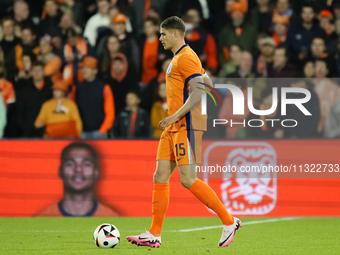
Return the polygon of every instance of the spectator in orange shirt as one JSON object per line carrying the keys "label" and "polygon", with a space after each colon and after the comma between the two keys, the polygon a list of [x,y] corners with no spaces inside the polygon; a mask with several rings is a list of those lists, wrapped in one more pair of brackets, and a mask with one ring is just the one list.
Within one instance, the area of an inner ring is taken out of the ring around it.
{"label": "spectator in orange shirt", "polygon": [[272,35],[272,37],[274,40],[276,44],[277,47],[286,41],[288,28],[289,22],[289,18],[287,17],[281,17],[277,15],[275,17],[274,15],[272,22],[273,20],[274,27]]}
{"label": "spectator in orange shirt", "polygon": [[96,78],[98,70],[98,60],[92,57],[85,57],[81,64],[82,71],[85,81],[77,84],[73,89],[73,93],[72,98],[74,99],[78,106],[81,118],[83,122],[83,126],[82,139],[103,139],[107,138],[107,134],[113,125],[115,117],[115,108],[113,94],[110,86],[106,84],[102,81]]}
{"label": "spectator in orange shirt", "polygon": [[36,128],[41,128],[46,126],[45,133],[45,137],[52,138],[79,138],[81,134],[82,130],[82,124],[77,106],[74,102],[69,99],[65,97],[68,90],[68,86],[65,81],[59,80],[55,81],[52,87],[53,91],[53,98],[44,103],[41,108],[40,112],[34,124]]}
{"label": "spectator in orange shirt", "polygon": [[273,21],[275,18],[275,16],[283,17],[288,19],[290,23],[290,19],[293,14],[293,12],[289,5],[289,0],[278,0],[276,4],[276,7],[273,12]]}
{"label": "spectator in orange shirt", "polygon": [[156,99],[157,99],[154,103],[151,110],[151,125],[153,129],[153,138],[160,138],[162,131],[159,126],[159,122],[163,119],[167,117],[168,117],[167,109],[168,109],[166,98],[166,84],[167,83],[163,82],[162,83],[161,82],[156,90],[157,94]]}
{"label": "spectator in orange shirt", "polygon": [[95,149],[91,145],[84,143],[72,143],[64,148],[61,153],[61,164],[59,168],[59,177],[62,179],[63,183],[64,192],[62,200],[57,203],[51,205],[36,214],[36,216],[54,217],[58,216],[79,217],[87,217],[91,216],[104,217],[113,217],[120,216],[120,212],[101,203],[96,195],[96,185],[100,176],[100,167],[99,156]]}
{"label": "spectator in orange shirt", "polygon": [[144,22],[144,36],[141,37],[139,41],[140,52],[142,53],[141,65],[141,81],[143,85],[148,85],[154,76],[156,76],[158,72],[157,67],[157,61],[165,58],[165,53],[163,47],[162,48],[158,39],[159,21],[157,18],[148,17]]}

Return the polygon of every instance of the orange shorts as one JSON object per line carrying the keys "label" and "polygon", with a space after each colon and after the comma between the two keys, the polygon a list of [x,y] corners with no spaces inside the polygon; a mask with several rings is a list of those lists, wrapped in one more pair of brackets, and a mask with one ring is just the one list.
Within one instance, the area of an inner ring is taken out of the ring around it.
{"label": "orange shorts", "polygon": [[175,161],[179,165],[184,165],[197,164],[201,163],[202,141],[202,136],[204,131],[194,130],[182,130],[177,132],[173,132],[163,131],[160,140],[158,147],[156,160],[164,160]]}

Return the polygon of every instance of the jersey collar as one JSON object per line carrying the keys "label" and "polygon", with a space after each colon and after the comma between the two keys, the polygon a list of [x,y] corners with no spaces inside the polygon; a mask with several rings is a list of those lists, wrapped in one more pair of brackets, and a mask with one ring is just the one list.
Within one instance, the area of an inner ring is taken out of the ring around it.
{"label": "jersey collar", "polygon": [[174,55],[175,56],[185,47],[189,45],[187,44],[183,45]]}
{"label": "jersey collar", "polygon": [[[82,216],[85,217],[93,216],[96,212],[97,211],[99,206],[99,202],[96,200],[93,207],[89,212]],[[64,208],[62,204],[62,202],[61,200],[58,204],[59,211],[60,211],[63,216],[73,217],[75,216],[67,212]]]}

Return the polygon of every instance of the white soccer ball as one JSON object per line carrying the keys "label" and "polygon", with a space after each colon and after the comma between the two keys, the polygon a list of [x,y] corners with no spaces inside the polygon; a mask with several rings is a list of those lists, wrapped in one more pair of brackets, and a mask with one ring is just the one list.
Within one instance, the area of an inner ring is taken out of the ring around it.
{"label": "white soccer ball", "polygon": [[96,245],[101,248],[113,248],[117,246],[120,240],[120,234],[118,229],[113,225],[108,223],[104,223],[97,227],[94,232],[93,238]]}

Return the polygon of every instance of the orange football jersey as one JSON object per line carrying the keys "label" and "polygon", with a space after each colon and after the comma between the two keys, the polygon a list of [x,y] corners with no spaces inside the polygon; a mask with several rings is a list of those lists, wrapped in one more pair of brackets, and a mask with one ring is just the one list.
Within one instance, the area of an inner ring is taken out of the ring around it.
{"label": "orange football jersey", "polygon": [[[169,116],[171,116],[181,108],[189,97],[190,91],[189,81],[193,78],[200,76],[203,78],[205,72],[199,58],[193,50],[185,43],[175,54],[168,68],[166,75],[166,89],[168,109]],[[175,123],[167,127],[166,131],[176,132],[180,130],[184,130],[189,129],[206,131],[207,127],[207,116],[201,114],[201,102],[189,112]]]}

